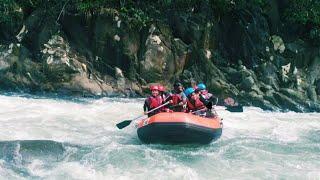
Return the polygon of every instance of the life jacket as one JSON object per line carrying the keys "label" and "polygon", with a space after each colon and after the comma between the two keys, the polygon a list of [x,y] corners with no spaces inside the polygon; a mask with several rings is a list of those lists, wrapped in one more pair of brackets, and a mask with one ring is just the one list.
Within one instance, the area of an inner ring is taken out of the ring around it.
{"label": "life jacket", "polygon": [[182,97],[181,93],[174,93],[176,94],[172,94],[171,97],[172,103],[170,109],[174,111],[175,112],[185,112],[185,110],[183,106],[184,105],[177,105],[182,102],[183,102],[183,95]]}
{"label": "life jacket", "polygon": [[207,91],[203,91],[202,93],[201,91],[201,95],[204,99],[209,100],[213,95]]}
{"label": "life jacket", "polygon": [[[161,104],[165,103],[165,101],[167,98],[165,94],[163,94],[159,96],[161,100],[160,99],[161,103],[160,105],[163,105]],[[164,106],[160,108],[160,111],[163,112],[167,112],[167,109],[169,109],[165,106]]]}
{"label": "life jacket", "polygon": [[205,108],[205,105],[201,102],[199,98],[197,98],[194,102],[194,104],[192,103],[191,102],[188,98],[187,101],[187,106],[189,111],[194,111],[199,110]]}
{"label": "life jacket", "polygon": [[149,96],[148,98],[149,110],[151,110],[161,105],[162,105],[162,101],[163,101],[161,96],[153,97],[154,96]]}
{"label": "life jacket", "polygon": [[[149,111],[160,106],[161,104],[162,106],[162,97],[160,96],[155,97],[151,96],[150,95],[147,99],[147,107],[148,111]],[[161,107],[160,109],[158,109],[154,111],[149,113],[148,116],[149,117],[154,115],[160,112],[161,111]]]}
{"label": "life jacket", "polygon": [[179,94],[173,94],[172,97],[172,101],[173,101],[172,105],[176,105],[183,101],[181,95]]}

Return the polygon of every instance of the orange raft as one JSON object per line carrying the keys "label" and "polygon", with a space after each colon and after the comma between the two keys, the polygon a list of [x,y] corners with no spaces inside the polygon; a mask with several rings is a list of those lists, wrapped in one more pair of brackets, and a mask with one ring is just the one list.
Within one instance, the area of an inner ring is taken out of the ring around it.
{"label": "orange raft", "polygon": [[138,122],[137,127],[138,127],[137,132],[139,139],[145,143],[167,143],[171,144],[192,143],[206,144],[220,137],[222,133],[222,122],[219,117],[209,118],[202,117],[194,115],[189,113],[177,112],[169,113],[163,112]]}

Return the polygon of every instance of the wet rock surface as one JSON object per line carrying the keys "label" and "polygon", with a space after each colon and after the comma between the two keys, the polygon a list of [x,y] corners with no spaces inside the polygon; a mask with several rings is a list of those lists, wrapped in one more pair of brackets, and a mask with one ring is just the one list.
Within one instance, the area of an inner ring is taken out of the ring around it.
{"label": "wet rock surface", "polygon": [[289,38],[285,35],[286,27],[278,29],[280,19],[279,14],[265,15],[257,8],[251,8],[244,12],[229,14],[218,19],[211,19],[204,16],[205,12],[191,15],[183,12],[173,12],[168,9],[168,16],[161,17],[163,21],[155,21],[142,27],[131,26],[130,21],[121,16],[117,12],[112,14],[106,10],[93,15],[79,14],[72,11],[66,12],[57,19],[59,13],[47,17],[43,9],[37,9],[25,15],[20,14],[18,21],[10,25],[3,25],[0,34],[0,88],[4,90],[34,92],[54,92],[85,96],[112,96],[135,97],[145,95],[147,85],[151,83],[162,83],[170,89],[175,81],[180,81],[187,87],[192,82],[204,82],[212,93],[219,97],[221,102],[228,97],[232,97],[244,105],[258,106],[266,110],[291,110],[299,112],[320,111],[320,53],[318,44],[297,38]]}

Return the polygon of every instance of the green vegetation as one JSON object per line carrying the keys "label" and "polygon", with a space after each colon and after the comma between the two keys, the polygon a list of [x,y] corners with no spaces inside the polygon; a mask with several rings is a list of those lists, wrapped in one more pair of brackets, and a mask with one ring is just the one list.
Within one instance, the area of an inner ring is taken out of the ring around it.
{"label": "green vegetation", "polygon": [[301,25],[311,24],[315,26],[319,26],[320,24],[320,1],[318,0],[291,0],[289,6],[290,7],[286,9],[285,16],[288,20],[294,23],[303,24]]}
{"label": "green vegetation", "polygon": [[[266,0],[51,0],[0,0],[0,25],[4,23],[10,23],[15,22],[27,17],[33,11],[38,8],[42,8],[46,11],[48,7],[52,10],[45,13],[55,16],[59,14],[65,4],[67,4],[66,9],[70,9],[74,12],[87,14],[88,13],[98,15],[101,11],[106,12],[110,12],[111,15],[119,15],[123,21],[132,26],[141,28],[147,25],[152,21],[165,19],[168,11],[172,11],[184,13],[197,14],[203,14],[214,19],[218,19],[228,13],[253,8],[265,8],[268,1]],[[320,0],[291,0],[284,11],[285,20],[289,22],[304,25],[311,25],[311,27],[319,27],[320,23]],[[310,36],[314,36],[318,34],[318,30],[314,30]]]}
{"label": "green vegetation", "polygon": [[16,1],[10,0],[0,0],[0,23],[5,23],[13,21],[19,17],[19,10],[20,12],[19,6],[14,2]]}

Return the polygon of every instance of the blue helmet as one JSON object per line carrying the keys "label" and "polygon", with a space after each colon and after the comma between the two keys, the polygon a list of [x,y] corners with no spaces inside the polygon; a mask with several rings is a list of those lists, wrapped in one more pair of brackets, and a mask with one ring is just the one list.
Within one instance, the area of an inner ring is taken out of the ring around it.
{"label": "blue helmet", "polygon": [[201,83],[197,85],[197,89],[201,90],[205,90],[206,88],[205,84]]}
{"label": "blue helmet", "polygon": [[186,96],[188,96],[196,91],[194,89],[190,87],[191,88],[187,88],[184,92]]}

